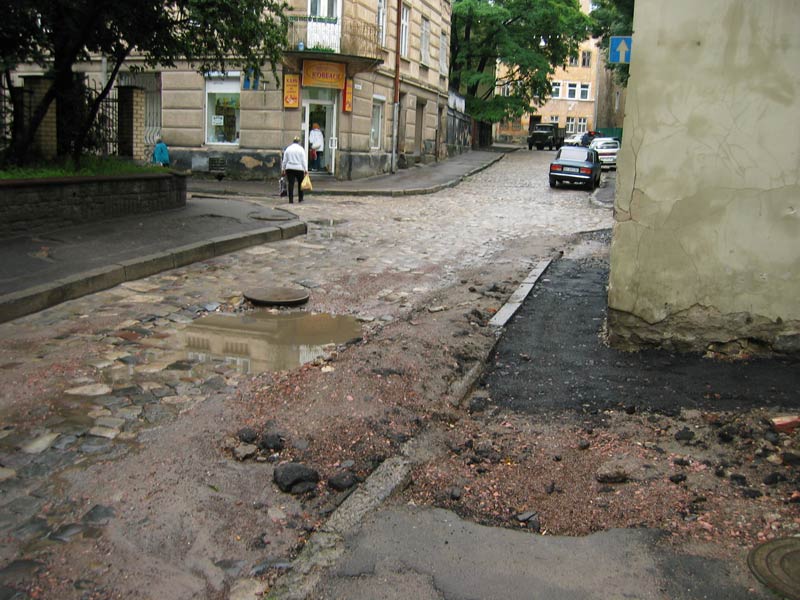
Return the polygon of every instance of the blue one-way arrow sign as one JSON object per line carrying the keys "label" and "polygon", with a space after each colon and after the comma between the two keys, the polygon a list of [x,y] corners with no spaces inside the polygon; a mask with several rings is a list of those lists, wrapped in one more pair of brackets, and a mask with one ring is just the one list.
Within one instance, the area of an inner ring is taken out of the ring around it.
{"label": "blue one-way arrow sign", "polygon": [[630,59],[632,46],[632,36],[613,36],[610,38],[609,53],[609,63],[630,63]]}

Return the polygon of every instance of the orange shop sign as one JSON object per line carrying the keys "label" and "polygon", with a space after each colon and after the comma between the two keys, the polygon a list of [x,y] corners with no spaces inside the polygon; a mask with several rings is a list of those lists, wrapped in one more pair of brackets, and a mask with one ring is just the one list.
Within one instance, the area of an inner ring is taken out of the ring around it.
{"label": "orange shop sign", "polygon": [[353,79],[347,79],[346,82],[343,94],[343,112],[352,112],[353,108]]}
{"label": "orange shop sign", "polygon": [[337,89],[343,89],[345,84],[346,74],[345,64],[322,61],[307,60],[303,62],[303,76],[302,83],[303,87],[319,87]]}
{"label": "orange shop sign", "polygon": [[300,104],[300,74],[284,74],[283,99],[284,108],[299,108]]}

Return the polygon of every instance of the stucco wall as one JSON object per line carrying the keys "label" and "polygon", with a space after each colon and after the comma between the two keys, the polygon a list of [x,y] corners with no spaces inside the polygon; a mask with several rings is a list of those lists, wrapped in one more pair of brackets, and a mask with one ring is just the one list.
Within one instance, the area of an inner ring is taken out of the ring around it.
{"label": "stucco wall", "polygon": [[624,129],[625,137],[620,157],[609,293],[609,327],[612,343],[652,343],[697,351],[707,348],[800,351],[800,87],[800,11],[796,0],[673,0],[666,2],[643,0],[636,4],[634,43]]}

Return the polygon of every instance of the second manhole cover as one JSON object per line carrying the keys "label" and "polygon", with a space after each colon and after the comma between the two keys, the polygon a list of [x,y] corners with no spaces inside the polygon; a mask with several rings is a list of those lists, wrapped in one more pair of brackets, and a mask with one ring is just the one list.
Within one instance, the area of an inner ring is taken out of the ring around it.
{"label": "second manhole cover", "polygon": [[274,287],[261,287],[243,291],[243,296],[255,304],[270,306],[295,306],[306,303],[310,297],[306,290],[298,288]]}
{"label": "second manhole cover", "polygon": [[773,540],[760,545],[753,549],[748,556],[748,565],[756,577],[766,586],[791,600],[800,600],[800,537],[787,537]]}

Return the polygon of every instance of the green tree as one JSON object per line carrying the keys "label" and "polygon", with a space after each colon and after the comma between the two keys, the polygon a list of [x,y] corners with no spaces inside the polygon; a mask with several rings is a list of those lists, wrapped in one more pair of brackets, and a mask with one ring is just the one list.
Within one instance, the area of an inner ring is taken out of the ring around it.
{"label": "green tree", "polygon": [[[133,54],[140,56],[147,67],[174,67],[178,60],[187,60],[200,72],[237,67],[248,69],[262,77],[264,65],[271,65],[271,72],[277,81],[276,66],[287,43],[288,20],[285,14],[287,6],[282,0],[13,0],[10,15],[0,28],[0,63],[10,90],[11,72],[20,63],[33,62],[45,67],[52,78],[52,84],[23,127],[15,127],[10,146],[1,160],[4,164],[26,162],[35,132],[52,103],[56,99],[59,125],[76,122],[67,139],[59,141],[60,153],[71,153],[77,163],[102,101],[110,91],[123,64]],[[110,74],[100,94],[84,110],[76,108],[74,101],[80,83],[73,70],[76,64],[97,55],[107,57],[110,67]],[[15,113],[15,123],[22,121]]]}
{"label": "green tree", "polygon": [[[596,0],[596,6],[591,15],[594,22],[592,29],[593,36],[600,38],[599,44],[608,60],[609,41],[611,36],[628,36],[633,34],[634,0]],[[626,86],[629,76],[629,64],[607,63],[606,66],[613,71],[616,79],[621,85]]]}
{"label": "green tree", "polygon": [[[465,96],[468,112],[478,121],[497,122],[505,118],[517,117],[529,111],[532,102],[542,103],[550,93],[550,75],[571,56],[576,56],[580,42],[588,38],[591,24],[589,17],[582,12],[578,0],[454,0],[452,8],[450,81],[452,86]],[[498,86],[507,93],[496,94]]]}

